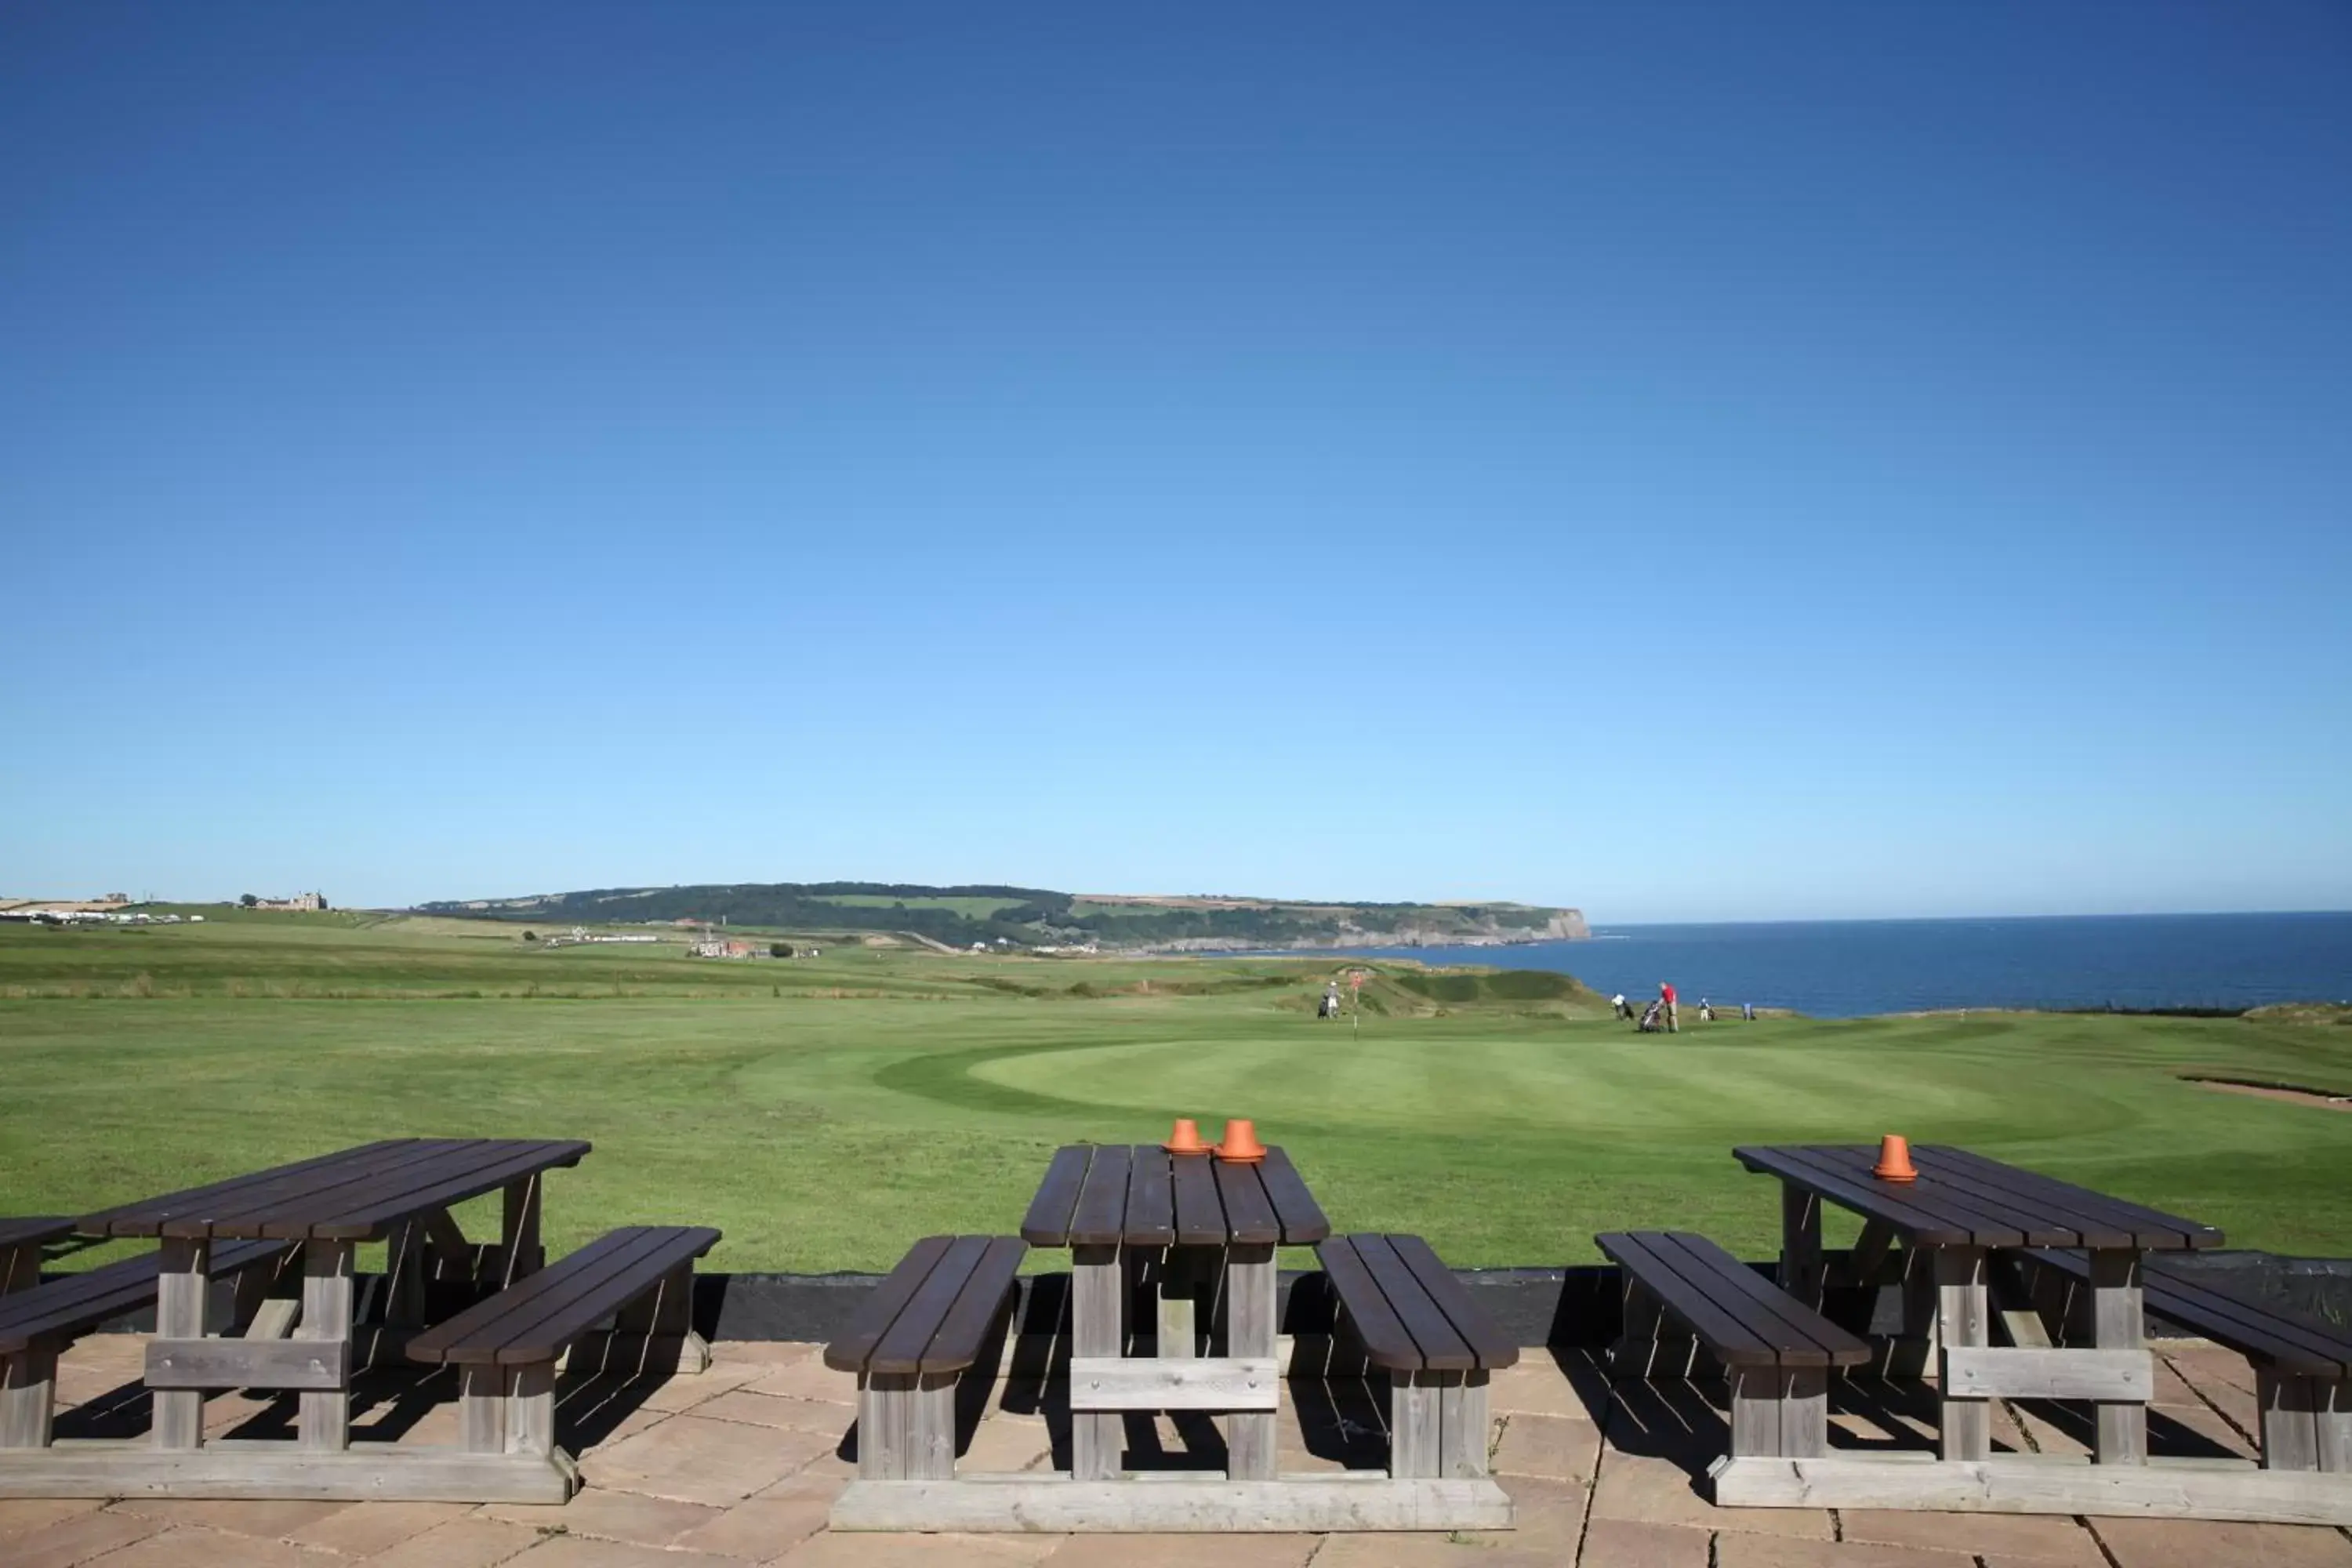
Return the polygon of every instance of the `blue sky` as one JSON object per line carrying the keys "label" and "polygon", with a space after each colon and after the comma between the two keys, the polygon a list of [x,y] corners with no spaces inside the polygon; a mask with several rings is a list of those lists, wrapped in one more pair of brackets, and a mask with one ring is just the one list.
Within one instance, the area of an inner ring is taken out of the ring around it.
{"label": "blue sky", "polygon": [[1204,7],[135,5],[59,1],[0,13],[0,892],[222,897],[314,886],[352,904],[674,881],[856,878],[1136,890],[1572,901],[1601,921],[2352,906],[2352,12],[2336,4]]}

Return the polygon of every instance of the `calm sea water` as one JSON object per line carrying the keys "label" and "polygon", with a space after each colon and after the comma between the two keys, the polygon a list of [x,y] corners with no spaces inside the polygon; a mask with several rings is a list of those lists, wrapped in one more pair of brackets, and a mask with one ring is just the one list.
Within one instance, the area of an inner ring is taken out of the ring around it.
{"label": "calm sea water", "polygon": [[1787,922],[1599,927],[1592,941],[1487,949],[1383,949],[1372,955],[1566,971],[1606,995],[1620,991],[1639,1001],[1654,995],[1662,979],[1676,985],[1686,1019],[1703,996],[1733,1010],[1745,1002],[1830,1017],[1958,1007],[2246,1007],[2273,1002],[2352,999],[2352,913]]}

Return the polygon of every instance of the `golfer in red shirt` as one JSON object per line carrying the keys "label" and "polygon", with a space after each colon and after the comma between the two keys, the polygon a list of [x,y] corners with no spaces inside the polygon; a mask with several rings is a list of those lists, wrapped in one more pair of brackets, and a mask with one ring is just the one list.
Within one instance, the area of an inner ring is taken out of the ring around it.
{"label": "golfer in red shirt", "polygon": [[1664,1004],[1668,1032],[1678,1032],[1678,1007],[1676,993],[1672,984],[1662,981],[1659,988],[1661,1000]]}

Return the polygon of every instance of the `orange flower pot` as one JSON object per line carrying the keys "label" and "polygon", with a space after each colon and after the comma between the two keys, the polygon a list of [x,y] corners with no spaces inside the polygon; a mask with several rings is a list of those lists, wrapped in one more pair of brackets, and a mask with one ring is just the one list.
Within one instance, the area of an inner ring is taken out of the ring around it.
{"label": "orange flower pot", "polygon": [[1172,1154],[1206,1155],[1214,1152],[1202,1139],[1196,1121],[1192,1119],[1176,1119],[1169,1140],[1162,1147]]}
{"label": "orange flower pot", "polygon": [[1874,1176],[1880,1180],[1894,1183],[1910,1183],[1917,1180],[1917,1173],[1911,1159],[1906,1138],[1901,1135],[1887,1134],[1883,1137],[1879,1158],[1873,1170]]}
{"label": "orange flower pot", "polygon": [[1253,1121],[1234,1118],[1226,1123],[1223,1138],[1215,1152],[1218,1157],[1230,1163],[1255,1163],[1265,1160],[1266,1151],[1256,1138]]}

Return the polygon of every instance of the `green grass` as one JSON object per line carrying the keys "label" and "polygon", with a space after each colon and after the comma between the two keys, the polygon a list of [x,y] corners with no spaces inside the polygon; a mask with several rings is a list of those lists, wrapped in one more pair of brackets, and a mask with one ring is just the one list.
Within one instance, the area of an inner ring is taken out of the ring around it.
{"label": "green grass", "polygon": [[880,1268],[931,1231],[1014,1229],[1047,1154],[1063,1141],[1156,1139],[1172,1115],[1256,1117],[1263,1135],[1289,1146],[1339,1226],[1414,1229],[1463,1266],[1589,1261],[1593,1231],[1629,1225],[1694,1226],[1752,1256],[1777,1245],[1777,1195],[1727,1157],[1736,1142],[1874,1139],[1884,1131],[1957,1143],[2225,1226],[2233,1244],[2305,1253],[2352,1252],[2352,1115],[2197,1089],[2177,1076],[2190,1071],[2338,1089],[2352,1082],[2352,1030],[2315,1018],[2221,1020],[2040,1016],[1728,1023],[1660,1039],[1591,1016],[1590,994],[1549,983],[1378,965],[1360,1032],[1310,1016],[1330,961],[1021,961],[830,947],[822,960],[726,964],[625,950],[533,951],[503,928],[469,935],[461,922],[252,921],[139,931],[0,930],[1,1213],[79,1211],[395,1133],[589,1137],[597,1152],[550,1183],[550,1239],[564,1247],[620,1222],[697,1219],[727,1230],[713,1267],[738,1269]]}

